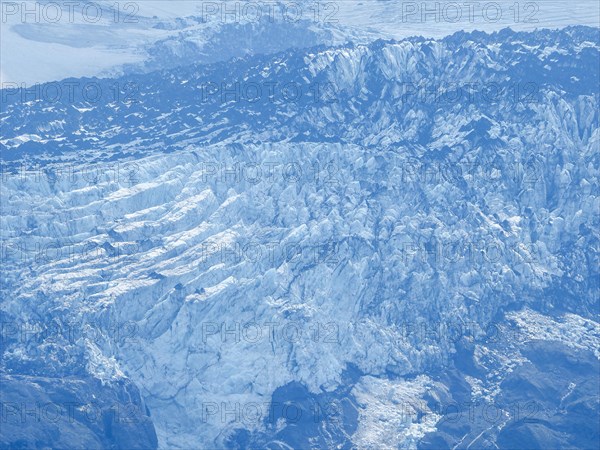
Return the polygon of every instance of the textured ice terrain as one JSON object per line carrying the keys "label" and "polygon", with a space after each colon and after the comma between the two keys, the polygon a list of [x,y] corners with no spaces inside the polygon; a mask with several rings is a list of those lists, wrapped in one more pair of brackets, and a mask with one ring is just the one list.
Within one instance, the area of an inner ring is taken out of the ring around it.
{"label": "textured ice terrain", "polygon": [[572,3],[565,0],[475,2],[379,0],[358,0],[324,1],[302,0],[296,2],[241,0],[208,1],[196,0],[148,0],[116,2],[111,0],[85,1],[60,1],[46,0],[13,2],[4,0],[0,15],[0,37],[3,42],[0,82],[31,85],[76,76],[112,76],[131,71],[145,71],[187,65],[190,61],[203,62],[224,61],[236,56],[271,53],[292,48],[306,48],[319,44],[333,45],[348,42],[368,42],[374,38],[395,39],[417,36],[441,38],[457,31],[485,30],[489,32],[508,27],[522,31],[532,31],[538,28],[559,28],[571,25],[599,26],[600,8],[595,0],[580,0]]}
{"label": "textured ice terrain", "polygon": [[[75,84],[73,95],[56,98],[12,89],[2,90],[0,149],[2,154],[1,229],[2,248],[0,374],[2,400],[1,447],[136,448],[590,448],[598,447],[599,247],[599,131],[598,127],[599,29],[582,26],[531,32],[459,33],[440,39],[372,40],[366,31],[356,43],[343,43],[330,28],[305,30],[298,24],[298,46],[280,45],[272,28],[263,32],[274,41],[269,51],[232,54],[214,46],[212,56],[193,64],[154,66],[151,58],[122,78],[80,78],[61,81]],[[52,421],[33,404],[61,405],[63,419]],[[101,88],[97,98],[77,87],[88,84]],[[93,404],[96,414],[82,413]]]}

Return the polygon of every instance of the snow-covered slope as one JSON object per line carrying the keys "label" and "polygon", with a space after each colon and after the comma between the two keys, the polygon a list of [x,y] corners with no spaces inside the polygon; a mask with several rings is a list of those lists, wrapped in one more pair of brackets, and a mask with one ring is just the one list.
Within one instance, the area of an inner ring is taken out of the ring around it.
{"label": "snow-covered slope", "polygon": [[571,25],[597,26],[600,20],[600,7],[595,0],[545,0],[541,2],[516,2],[512,0],[500,0],[496,2],[454,2],[450,0],[409,2],[400,0],[282,1],[229,0],[214,2],[198,0],[144,0],[132,2],[115,2],[111,0],[60,2],[49,0],[4,2],[0,14],[0,50],[2,54],[1,83],[32,84],[83,76],[115,76],[119,74],[169,68],[196,63],[208,63],[251,54],[262,54],[294,48],[305,48],[319,44],[331,45],[352,42],[368,42],[377,38],[402,39],[411,36],[441,38],[460,30],[469,31],[477,30],[494,31],[507,27],[522,31],[532,31],[539,28],[554,29]]}
{"label": "snow-covered slope", "polygon": [[[253,444],[275,448],[348,445],[379,449],[384,445],[414,447],[436,427],[447,436],[457,432],[437,424],[444,415],[431,404],[451,400],[467,385],[481,401],[494,402],[499,390],[521,396],[517,367],[544,367],[528,346],[533,336],[551,347],[562,336],[549,330],[566,320],[573,332],[561,354],[574,344],[593,374],[598,342],[598,175],[598,29],[574,27],[556,31],[457,34],[441,40],[382,41],[290,51],[112,79],[67,80],[102,87],[103,98],[89,102],[77,88],[73,98],[31,100],[18,91],[2,91],[2,296],[2,312],[7,322],[42,328],[40,332],[10,332],[2,347],[2,375],[91,377],[117,389],[130,381],[138,387],[163,448],[223,448]],[[462,439],[468,446],[490,427],[471,421]],[[523,331],[520,347],[502,331],[506,322]],[[342,412],[339,422],[313,412],[333,404]],[[275,405],[291,405],[304,413],[302,427],[289,414]],[[590,391],[589,405],[572,413],[587,416],[599,403]],[[397,409],[418,404],[408,416]],[[128,95],[114,99],[114,85]],[[505,439],[496,432],[488,440]]]}

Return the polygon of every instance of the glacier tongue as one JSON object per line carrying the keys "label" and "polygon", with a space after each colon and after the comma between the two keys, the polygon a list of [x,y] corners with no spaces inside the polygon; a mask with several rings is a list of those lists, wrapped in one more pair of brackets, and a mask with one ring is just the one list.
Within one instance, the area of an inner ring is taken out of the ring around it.
{"label": "glacier tongue", "polygon": [[[460,341],[481,342],[490,337],[504,311],[534,308],[548,315],[559,310],[597,322],[598,262],[598,97],[590,86],[572,85],[559,74],[568,63],[531,52],[516,58],[507,42],[525,34],[491,36],[458,35],[441,41],[416,40],[309,50],[302,58],[284,53],[226,65],[139,76],[136,81],[149,92],[172,91],[174,100],[160,111],[150,97],[128,105],[98,104],[81,111],[62,104],[50,106],[56,118],[71,117],[77,124],[42,128],[48,104],[23,105],[13,98],[1,118],[15,127],[2,136],[6,168],[2,182],[3,312],[23,324],[55,324],[70,332],[43,336],[44,353],[34,343],[35,331],[3,348],[2,359],[6,372],[22,370],[25,361],[37,361],[49,375],[88,374],[110,385],[129,380],[138,386],[164,449],[221,446],[238,427],[256,433],[264,431],[263,420],[239,420],[248,405],[268,405],[277,389],[297,381],[315,396],[338,392],[350,365],[361,374],[351,393],[360,406],[356,445],[377,446],[389,439],[386,429],[371,425],[383,408],[423,396],[435,382],[416,375],[451,365]],[[273,99],[261,99],[259,107],[243,102],[243,114],[214,98],[203,106],[181,96],[184,76],[197,86],[228,70],[242,79],[246,65],[264,65],[267,79],[327,81],[336,87],[337,101],[307,107],[280,100],[273,112],[256,113]],[[535,71],[548,64],[547,85],[538,85],[534,102],[515,102],[513,98],[444,104],[415,100],[402,102],[404,85],[432,79],[436,87],[452,81],[485,79],[509,88],[531,64]],[[592,32],[576,29],[527,35],[548,46],[557,38],[574,48]],[[436,413],[425,409],[423,422],[407,425],[401,437],[411,447],[435,425]],[[42,167],[21,171],[29,148],[40,153],[29,156]],[[118,152],[112,162],[89,137]],[[111,113],[126,118],[118,129],[105,120]],[[587,68],[573,63],[568,70],[584,80]],[[491,47],[495,38],[508,47],[497,52]],[[24,134],[39,136],[36,143],[17,139]],[[179,105],[168,126],[161,115],[174,112]],[[133,113],[144,116],[143,126],[136,123]],[[586,349],[596,341],[585,338]]]}

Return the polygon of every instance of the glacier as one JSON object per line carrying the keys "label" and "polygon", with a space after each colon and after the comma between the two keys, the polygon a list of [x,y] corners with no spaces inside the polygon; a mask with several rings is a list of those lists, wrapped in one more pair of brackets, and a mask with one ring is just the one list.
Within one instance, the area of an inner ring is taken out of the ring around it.
{"label": "glacier", "polygon": [[187,65],[188,61],[207,62],[225,61],[233,57],[296,48],[308,48],[319,44],[336,45],[351,42],[368,42],[377,38],[402,39],[417,35],[433,38],[442,38],[457,31],[498,31],[507,27],[520,31],[533,31],[538,28],[561,28],[573,25],[597,27],[600,20],[600,10],[595,0],[584,0],[568,3],[563,0],[546,0],[542,2],[503,0],[495,2],[458,2],[423,0],[416,2],[400,0],[280,1],[227,0],[223,1],[157,0],[115,2],[111,0],[85,1],[24,0],[19,2],[4,1],[0,8],[0,40],[12,44],[3,46],[0,82],[30,85],[72,77],[96,76],[111,77],[128,73],[170,68]]}
{"label": "glacier", "polygon": [[119,76],[64,79],[26,90],[11,86],[1,90],[1,227],[2,248],[0,374],[3,448],[301,448],[598,448],[600,344],[598,86],[600,71],[599,28],[573,26],[531,31],[459,32],[440,38],[321,40],[321,31],[298,35],[298,48],[275,45],[265,53],[247,52],[186,65],[170,60],[160,68],[151,59]]}

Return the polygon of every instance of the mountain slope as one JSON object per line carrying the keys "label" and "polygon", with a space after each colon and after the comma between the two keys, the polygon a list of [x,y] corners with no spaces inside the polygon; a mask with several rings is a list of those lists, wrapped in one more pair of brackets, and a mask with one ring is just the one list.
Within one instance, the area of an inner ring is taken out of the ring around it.
{"label": "mountain slope", "polygon": [[[535,333],[519,345],[495,334],[511,320],[530,331],[543,319],[547,328],[565,319],[582,324],[573,337],[589,366],[597,365],[598,323],[598,170],[598,29],[576,27],[555,31],[457,34],[439,41],[417,39],[310,49],[106,80],[90,79],[69,80],[102,87],[103,97],[91,103],[77,88],[73,99],[31,101],[19,91],[2,91],[2,238],[3,244],[2,311],[8,322],[38,330],[3,341],[2,373],[10,375],[92,377],[116,388],[126,380],[138,386],[163,448],[263,446],[274,448],[351,445],[379,448],[390,443],[415,447],[445,415],[431,405],[465,394],[490,402],[523,394],[513,378],[538,376],[519,368],[545,364],[531,356],[530,341],[558,342],[558,335]],[[314,408],[334,404],[343,410],[342,421],[313,420]],[[293,404],[311,424],[294,422],[277,404]],[[407,420],[392,406],[421,404]],[[380,416],[392,422],[394,432],[377,425]],[[444,439],[462,432],[439,427]],[[469,423],[473,441],[483,424]],[[592,394],[589,409],[594,412],[599,397]],[[293,102],[291,89],[299,89],[303,95]],[[114,98],[115,86],[128,97]],[[237,84],[239,95],[224,92]],[[490,441],[509,439],[497,432]]]}

